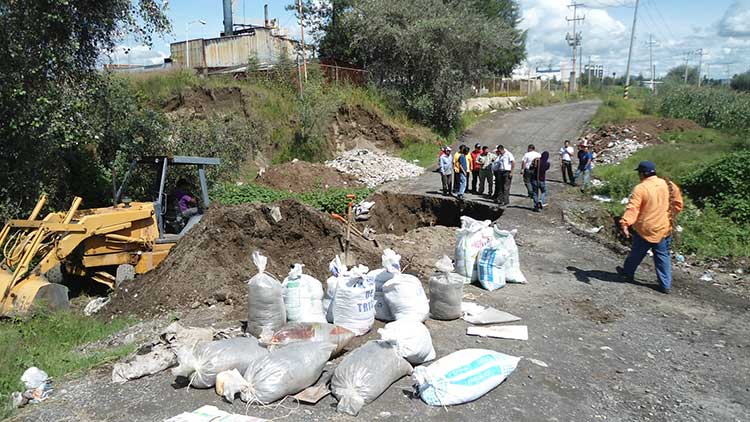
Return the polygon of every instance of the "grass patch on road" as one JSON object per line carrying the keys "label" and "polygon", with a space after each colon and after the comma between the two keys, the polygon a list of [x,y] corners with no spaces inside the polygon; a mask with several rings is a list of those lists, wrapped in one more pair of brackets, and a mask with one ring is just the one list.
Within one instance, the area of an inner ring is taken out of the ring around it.
{"label": "grass patch on road", "polygon": [[24,387],[19,378],[28,367],[35,366],[47,372],[50,377],[57,379],[65,375],[88,369],[115,360],[133,351],[133,345],[86,354],[76,351],[80,346],[103,339],[131,325],[135,321],[128,319],[120,318],[107,322],[94,318],[70,312],[60,312],[52,314],[40,314],[25,320],[13,319],[0,321],[0,395],[2,402],[0,409],[0,418],[8,417],[13,411],[8,402],[9,395],[14,391],[22,391]]}

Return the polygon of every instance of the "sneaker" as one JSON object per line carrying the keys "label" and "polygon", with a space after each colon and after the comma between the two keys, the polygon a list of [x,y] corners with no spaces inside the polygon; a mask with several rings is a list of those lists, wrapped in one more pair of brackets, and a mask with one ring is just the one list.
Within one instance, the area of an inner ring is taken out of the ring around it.
{"label": "sneaker", "polygon": [[617,268],[616,266],[616,271],[622,282],[629,282],[631,283],[634,282],[634,276],[626,274],[623,267],[619,266]]}
{"label": "sneaker", "polygon": [[660,285],[657,289],[660,293],[665,294],[667,295],[671,293],[671,289],[665,288],[661,286]]}

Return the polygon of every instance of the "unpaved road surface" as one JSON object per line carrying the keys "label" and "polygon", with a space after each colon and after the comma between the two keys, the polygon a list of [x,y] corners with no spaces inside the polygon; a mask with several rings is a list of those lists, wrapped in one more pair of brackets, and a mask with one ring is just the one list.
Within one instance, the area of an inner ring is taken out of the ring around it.
{"label": "unpaved road surface", "polygon": [[[470,285],[464,290],[469,299],[518,315],[529,328],[529,341],[472,338],[465,335],[467,324],[461,320],[446,322],[427,320],[438,357],[463,348],[485,348],[544,361],[549,367],[541,367],[524,358],[508,381],[475,402],[445,409],[430,407],[411,396],[411,378],[402,378],[360,413],[358,420],[475,421],[750,421],[750,303],[677,272],[672,295],[664,296],[651,289],[655,282],[652,267],[643,265],[636,284],[618,283],[612,272],[623,258],[593,241],[570,234],[562,220],[561,209],[579,207],[580,196],[556,181],[560,170],[553,162],[550,178],[550,206],[541,214],[532,213],[519,176],[514,177],[512,202],[498,222],[502,228],[517,228],[522,268],[529,281],[527,285],[510,285],[491,293]],[[187,390],[174,385],[169,372],[121,385],[112,385],[108,367],[60,384],[50,401],[25,409],[16,419],[30,421],[156,421],[207,404],[244,414],[297,421],[354,420],[335,411],[335,400],[329,396],[315,406],[298,406],[287,400],[281,408],[224,404],[212,390]],[[555,157],[561,140],[576,135],[598,106],[592,102],[556,106],[506,114],[497,113],[477,125],[466,136],[465,143],[503,143],[520,159],[527,143],[532,142]],[[432,172],[416,180],[385,188],[396,191],[423,194],[436,191],[440,178]],[[442,252],[451,254],[455,245],[443,226],[438,228],[429,250],[436,260]],[[409,250],[418,249],[418,242],[431,242],[427,227],[409,242]]]}

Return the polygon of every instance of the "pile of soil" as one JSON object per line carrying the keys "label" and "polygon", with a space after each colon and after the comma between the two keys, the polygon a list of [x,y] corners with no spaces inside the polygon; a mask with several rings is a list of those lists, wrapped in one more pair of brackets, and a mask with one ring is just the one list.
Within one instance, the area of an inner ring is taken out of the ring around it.
{"label": "pile of soil", "polygon": [[[291,265],[299,262],[305,264],[305,272],[323,281],[329,277],[328,264],[336,254],[340,254],[346,228],[326,214],[293,200],[286,200],[270,205],[252,204],[211,207],[198,226],[192,229],[173,249],[168,257],[157,269],[125,285],[113,295],[112,301],[106,309],[109,314],[133,314],[141,316],[157,315],[176,310],[199,306],[207,301],[231,303],[234,308],[232,315],[240,318],[246,313],[246,281],[258,272],[251,260],[252,251],[259,250],[268,258],[267,271],[281,281],[285,278]],[[381,253],[372,243],[352,236],[351,250],[359,262],[373,269],[380,265]],[[273,207],[279,207],[281,218],[277,223],[272,212]]]}
{"label": "pile of soil", "polygon": [[629,124],[640,131],[657,136],[663,132],[668,131],[673,131],[680,132],[688,130],[696,130],[701,128],[698,124],[691,120],[683,119],[661,118],[645,118],[629,122]]}
{"label": "pile of soil", "polygon": [[340,172],[334,169],[321,164],[300,161],[296,161],[270,167],[256,177],[256,182],[262,185],[276,189],[294,192],[304,192],[320,188],[327,189],[333,187],[361,187],[362,185],[352,176]]}
{"label": "pile of soil", "polygon": [[329,126],[329,134],[328,139],[334,142],[338,152],[359,148],[364,148],[373,150],[401,148],[406,135],[402,129],[388,124],[378,115],[358,105],[353,107],[343,106],[339,109],[334,119]]}

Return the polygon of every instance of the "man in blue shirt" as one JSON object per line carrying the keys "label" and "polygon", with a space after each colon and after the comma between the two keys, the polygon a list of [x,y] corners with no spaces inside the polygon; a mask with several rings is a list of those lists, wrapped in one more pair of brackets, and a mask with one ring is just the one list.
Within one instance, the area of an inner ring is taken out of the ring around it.
{"label": "man in blue shirt", "polygon": [[442,187],[442,191],[444,196],[452,195],[453,181],[454,174],[451,151],[451,147],[444,147],[443,151],[440,156],[439,161],[439,170],[441,175]]}
{"label": "man in blue shirt", "polygon": [[591,152],[589,152],[588,146],[584,144],[580,144],[578,156],[579,160],[579,164],[575,174],[573,183],[576,184],[578,179],[581,174],[583,174],[583,180],[580,191],[583,193],[588,186],[590,178],[591,171],[593,166],[593,156]]}

